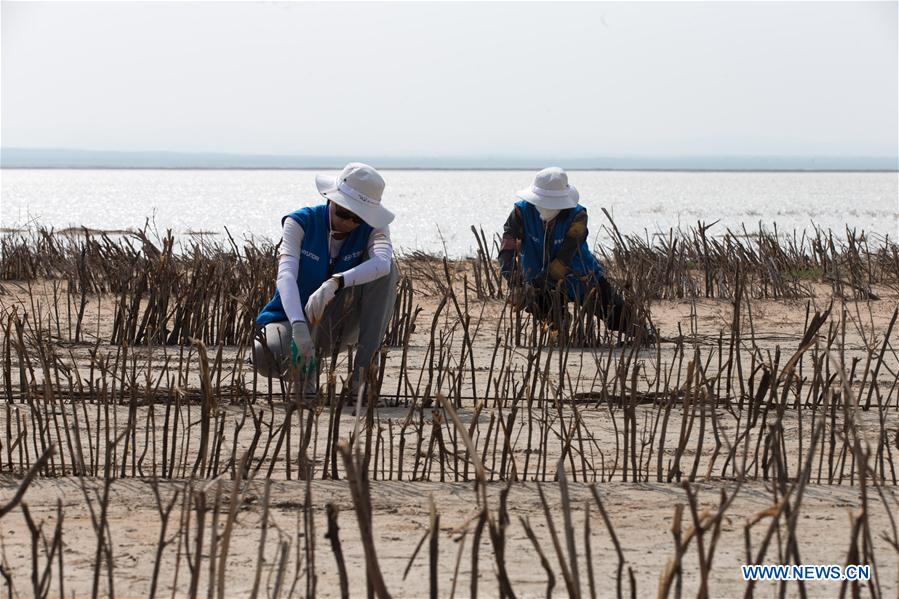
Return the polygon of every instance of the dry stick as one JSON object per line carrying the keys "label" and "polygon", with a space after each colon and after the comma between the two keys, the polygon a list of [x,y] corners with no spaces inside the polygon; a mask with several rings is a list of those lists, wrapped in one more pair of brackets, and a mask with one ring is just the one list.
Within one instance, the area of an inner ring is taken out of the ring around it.
{"label": "dry stick", "polygon": [[[678,444],[675,453],[673,464],[669,469],[667,480],[669,483],[675,478],[680,481],[682,473],[680,466],[681,458],[691,435],[693,423],[695,419],[695,406],[693,381],[694,381],[695,370],[698,366],[696,357],[695,359],[688,362],[686,387],[683,400],[682,407],[681,427]],[[687,414],[688,408],[690,411],[690,418]]]}
{"label": "dry stick", "polygon": [[549,562],[542,550],[541,546],[536,537],[533,531],[528,517],[523,517],[519,516],[519,520],[523,527],[527,536],[531,542],[538,555],[542,566],[546,572],[548,578],[546,595],[548,599],[552,597],[552,591],[555,585],[555,577]]}
{"label": "dry stick", "polygon": [[476,478],[480,492],[481,505],[486,508],[486,489],[484,485],[486,478],[485,468],[476,447],[472,441],[471,436],[459,417],[455,409],[442,393],[437,393],[438,402],[449,415],[461,437],[466,447],[466,457],[472,462],[475,469]]}
{"label": "dry stick", "polygon": [[671,530],[675,545],[675,556],[667,564],[660,578],[660,582],[658,595],[658,599],[667,599],[673,578],[677,577],[677,586],[675,592],[675,597],[679,598],[681,595],[682,573],[682,557],[685,551],[685,546],[682,542],[682,518],[684,505],[680,503],[674,505],[674,513]]}
{"label": "dry stick", "polygon": [[474,465],[476,477],[475,491],[481,508],[479,519],[474,533],[472,551],[472,575],[470,587],[470,597],[477,598],[478,558],[480,539],[484,526],[489,523],[491,537],[494,541],[495,555],[499,572],[500,582],[500,592],[514,597],[510,584],[506,575],[501,555],[496,555],[503,550],[497,543],[502,537],[502,533],[496,534],[497,529],[487,507],[486,484],[486,475],[484,465],[467,429],[461,421],[451,402],[439,392],[437,398],[439,403],[448,414],[467,449],[466,456]]}
{"label": "dry stick", "polygon": [[327,404],[329,407],[329,424],[327,430],[327,435],[325,444],[324,461],[322,469],[322,479],[324,480],[329,476],[335,480],[339,479],[336,449],[336,442],[339,436],[340,413],[343,407],[344,399],[344,394],[335,397],[336,377],[331,370],[329,371],[326,384],[327,394]]}
{"label": "dry stick", "polygon": [[450,599],[454,599],[461,561],[464,552],[466,535],[468,531],[466,529],[462,534],[461,538],[456,540],[460,544],[454,569],[450,595]]}
{"label": "dry stick", "polygon": [[[285,461],[287,465],[287,479],[290,480],[290,475],[289,464],[290,460],[289,449],[289,433],[292,422],[293,415],[297,408],[297,401],[293,400],[286,406],[284,419],[279,427],[278,439],[275,445],[269,467],[265,476],[267,479],[272,477],[277,460],[286,437],[288,445],[285,449]],[[302,389],[302,386],[297,385],[296,389]],[[265,456],[268,453],[266,446]]]}
{"label": "dry stick", "polygon": [[700,460],[702,456],[702,449],[705,436],[706,418],[705,412],[707,407],[714,412],[714,407],[710,401],[705,387],[698,389],[697,397],[698,407],[700,414],[700,425],[697,436],[697,446],[695,452],[694,460],[688,480],[691,482],[695,482]]}
{"label": "dry stick", "polygon": [[[191,572],[191,576],[189,588],[189,598],[196,599],[199,581],[201,574],[201,568],[203,552],[203,542],[207,509],[206,502],[206,494],[204,489],[194,494],[192,487],[190,492],[195,501],[197,516],[197,526],[195,556],[193,562],[188,558],[188,565]],[[188,534],[188,529],[184,532]]]}
{"label": "dry stick", "polygon": [[244,474],[248,453],[245,452],[241,458],[238,470],[233,482],[231,492],[229,498],[229,509],[221,539],[222,546],[219,558],[217,588],[217,595],[218,599],[224,599],[225,595],[225,580],[227,560],[230,546],[231,536],[238,509],[238,497],[242,478]]}
{"label": "dry stick", "polygon": [[871,378],[871,382],[865,403],[865,410],[870,409],[872,395],[877,386],[877,377],[882,364],[891,333],[898,317],[899,317],[899,308],[895,308],[891,319],[884,336],[884,340]]}
{"label": "dry stick", "polygon": [[716,407],[712,404],[711,411],[712,428],[715,441],[715,447],[710,457],[705,476],[705,483],[711,480],[713,467],[716,461],[721,452],[722,447],[726,444],[726,447],[729,453],[731,449],[731,443],[729,438],[725,434],[723,443],[721,434],[719,430],[721,426],[719,423]]}
{"label": "dry stick", "polygon": [[594,572],[592,561],[591,536],[590,525],[590,510],[589,503],[585,502],[584,540],[588,579],[591,599],[596,599],[596,588]]}
{"label": "dry stick", "polygon": [[191,339],[191,344],[197,348],[200,361],[200,367],[202,394],[200,430],[201,434],[197,458],[192,469],[192,476],[196,476],[198,470],[203,473],[206,469],[209,440],[209,420],[216,410],[215,400],[212,393],[210,371],[206,348],[202,341]]}
{"label": "dry stick", "polygon": [[317,576],[315,566],[315,541],[314,518],[314,511],[312,503],[311,478],[306,478],[303,515],[304,521],[305,545],[306,563],[307,561],[306,576],[307,596],[312,597],[316,596],[317,580]]}
{"label": "dry stick", "polygon": [[[37,547],[37,543],[35,538],[37,535],[27,504],[22,504],[22,511],[32,536],[31,543],[31,558],[32,570],[31,579],[33,596],[38,597],[39,593],[37,579],[37,568],[38,562]],[[4,569],[4,578],[11,581],[11,579]],[[12,598],[12,594],[10,591],[10,598]],[[9,586],[11,591],[12,585]],[[4,559],[5,557],[5,549],[4,551]]]}
{"label": "dry stick", "polygon": [[688,496],[688,502],[693,522],[693,529],[696,533],[696,541],[700,571],[700,586],[697,595],[700,599],[708,599],[708,577],[709,573],[707,559],[704,546],[704,536],[705,528],[702,523],[698,511],[696,498],[688,482],[684,481],[682,485]]}
{"label": "dry stick", "polygon": [[[92,597],[96,599],[99,589],[100,566],[104,556],[107,564],[107,576],[108,592],[110,597],[114,597],[113,574],[113,561],[111,547],[111,539],[109,539],[108,516],[109,492],[112,480],[110,477],[111,467],[107,467],[104,479],[103,496],[97,494],[101,510],[98,518],[95,512],[83,478],[81,480],[82,490],[90,512],[91,522],[98,539],[97,548],[95,553],[92,592]],[[109,455],[115,450],[111,445],[107,450],[107,465],[109,462]],[[121,436],[116,439],[116,445]]]}
{"label": "dry stick", "polygon": [[[860,469],[859,483],[862,501],[862,510],[854,526],[861,526],[865,555],[865,562],[870,562],[874,573],[874,582],[868,582],[873,596],[879,593],[879,585],[876,563],[873,556],[868,557],[867,543],[871,536],[868,522],[867,493],[866,479],[869,471],[868,460],[871,454],[870,445],[863,430],[858,430],[856,422],[856,414],[859,406],[851,387],[852,374],[847,381],[844,369],[838,366],[836,369],[841,379],[841,383],[844,393],[843,406],[844,424],[846,431],[844,443],[852,442],[853,474],[854,478],[854,467],[857,462]],[[857,530],[851,536],[850,554],[847,558],[847,563],[857,563]],[[853,581],[852,587],[854,596],[858,596],[859,590],[858,581]],[[828,350],[827,355],[830,360],[836,364],[835,358]],[[841,590],[841,597],[845,591],[846,585],[844,580]],[[872,476],[872,480],[876,482],[876,477]],[[895,311],[893,321],[896,316]]]}
{"label": "dry stick", "polygon": [[272,594],[273,599],[279,599],[284,578],[284,574],[287,568],[287,559],[289,558],[290,544],[288,541],[282,541],[280,547],[280,552],[281,558],[278,564],[277,574],[274,582]]}
{"label": "dry stick", "polygon": [[403,574],[403,580],[405,581],[413,563],[425,541],[429,536],[431,531],[428,528],[422,536],[415,548],[407,563],[406,567]]}
{"label": "dry stick", "polygon": [[574,588],[574,596],[579,599],[581,595],[575,538],[574,533],[571,516],[571,505],[570,501],[567,477],[565,473],[564,462],[560,459],[557,468],[557,472],[562,502],[564,529],[569,557],[571,576]]}
{"label": "dry stick", "polygon": [[[736,486],[730,496],[727,496],[726,491],[722,488],[720,491],[720,502],[719,507],[710,524],[712,527],[712,536],[706,556],[707,571],[710,572],[712,567],[712,563],[717,545],[720,538],[721,526],[726,510],[728,509],[742,487],[742,481],[738,481]],[[804,587],[800,586],[800,590],[804,592]]]}
{"label": "dry stick", "polygon": [[31,516],[27,504],[23,504],[21,509],[26,521],[31,537],[31,560],[32,568],[31,577],[33,597],[39,598],[43,596],[40,588],[38,572],[39,562],[38,548],[39,546],[39,537],[40,533]]}
{"label": "dry stick", "polygon": [[367,577],[373,587],[375,593],[379,599],[385,599],[390,597],[384,582],[378,563],[373,537],[369,498],[367,494],[367,486],[364,480],[365,473],[357,471],[357,465],[345,440],[339,440],[338,448],[344,463],[346,475],[349,481],[364,550],[365,554]]}
{"label": "dry stick", "polygon": [[271,485],[272,482],[270,478],[266,478],[264,486],[263,509],[260,540],[257,557],[256,570],[252,590],[250,595],[251,599],[255,599],[258,595],[259,586],[261,578],[261,570],[265,555],[265,544],[267,536]]}
{"label": "dry stick", "polygon": [[18,505],[30,485],[39,471],[43,469],[52,454],[55,450],[55,444],[50,444],[28,471],[25,476],[12,499],[5,505],[0,508],[0,519],[4,516]]}
{"label": "dry stick", "polygon": [[[867,472],[871,472],[872,480],[870,484],[877,485],[875,474],[871,469],[866,467],[866,460],[860,460],[862,471],[860,474],[860,478],[862,511],[865,516],[862,529],[863,557],[865,563],[870,563],[873,574],[868,583],[869,588],[872,596],[882,595],[878,569],[874,555],[873,540],[870,525],[867,484],[865,479]],[[887,538],[885,533],[881,534]]]}
{"label": "dry stick", "polygon": [[165,536],[168,526],[169,519],[173,508],[178,498],[180,492],[177,488],[167,506],[163,507],[159,491],[158,480],[154,479],[150,482],[155,498],[157,509],[160,515],[161,525],[159,540],[157,543],[150,589],[149,598],[154,599],[157,587],[161,563],[162,554],[166,546],[171,543],[171,540],[166,541]]}
{"label": "dry stick", "polygon": [[[618,557],[618,565],[616,579],[616,598],[621,599],[622,595],[622,574],[625,561],[624,555],[619,541],[614,529],[596,488],[595,483],[591,483],[590,489],[598,506],[605,525],[610,535]],[[631,594],[636,594],[636,589],[632,582]]]}
{"label": "dry stick", "polygon": [[564,556],[560,542],[557,535],[550,510],[541,486],[538,483],[537,489],[547,523],[547,527],[550,533],[551,538],[559,563],[569,596],[577,597],[575,590],[576,588]]}
{"label": "dry stick", "polygon": [[335,558],[337,564],[341,599],[349,599],[347,571],[341,544],[339,537],[339,530],[338,521],[339,509],[336,504],[330,502],[326,504],[326,509],[328,525],[327,532],[325,536],[330,542]]}
{"label": "dry stick", "polygon": [[[850,512],[850,521],[852,524],[850,535],[850,544],[846,559],[846,564],[858,564],[860,560],[857,540],[862,527],[862,522],[866,518],[863,510],[857,517]],[[856,599],[860,597],[858,580],[852,580],[852,597]],[[840,599],[845,597],[847,588],[849,581],[844,579],[841,584],[839,595]]]}
{"label": "dry stick", "polygon": [[[46,585],[53,565],[53,553],[48,554],[47,563],[42,582],[38,583],[37,569],[38,565],[37,550],[37,543],[38,531],[28,511],[28,506],[22,503],[22,512],[32,536],[32,554],[31,558],[32,568],[32,584],[35,596],[45,596],[41,589]],[[44,452],[25,477],[17,490],[15,495],[0,511],[0,518],[18,505],[37,472],[49,458],[54,449],[54,445],[52,444]],[[58,518],[56,527],[57,531],[54,537],[54,548],[57,544],[57,536],[61,542],[62,511],[61,504],[57,504],[57,510]],[[4,575],[9,586],[10,597],[12,597],[12,586],[10,576],[4,571]],[[60,577],[62,576],[62,553],[60,548]],[[62,589],[62,577],[60,579],[60,589]]]}
{"label": "dry stick", "polygon": [[63,512],[61,499],[57,499],[57,535],[59,536],[54,538],[54,544],[58,539],[59,549],[58,557],[59,577],[60,599],[63,599],[65,595],[64,588],[64,579],[63,557],[62,534]]}
{"label": "dry stick", "polygon": [[480,538],[488,518],[488,511],[485,504],[482,505],[473,537],[471,565],[470,598],[477,599],[479,552]]}
{"label": "dry stick", "polygon": [[36,576],[38,563],[37,554],[37,542],[39,538],[43,543],[43,548],[47,558],[46,564],[40,576],[33,578],[35,589],[35,596],[43,598],[47,597],[50,589],[53,561],[57,551],[61,551],[61,539],[62,535],[61,528],[63,523],[62,516],[62,500],[57,498],[57,520],[52,538],[50,548],[47,547],[47,539],[43,532],[43,521],[40,527],[36,527],[31,517],[26,504],[22,504],[22,510],[32,536],[32,541],[34,549],[33,572]]}
{"label": "dry stick", "polygon": [[430,540],[429,553],[430,595],[431,599],[437,599],[438,593],[438,574],[439,552],[438,548],[439,538],[439,528],[440,518],[433,499],[433,495],[430,496]]}
{"label": "dry stick", "polygon": [[[175,599],[178,586],[177,586],[181,568],[180,567],[181,562],[182,546],[185,545],[185,531],[189,525],[190,515],[191,514],[189,504],[192,491],[192,482],[187,485],[185,493],[183,495],[179,519],[179,527],[175,537],[178,541],[175,557],[174,574],[171,586],[172,591],[171,594],[172,599]],[[185,552],[190,551],[186,547]]]}
{"label": "dry stick", "polygon": [[[477,393],[475,383],[475,369],[473,344],[469,330],[469,319],[467,312],[463,313],[456,296],[446,258],[444,257],[443,263],[444,267],[444,272],[447,280],[448,294],[454,305],[459,320],[462,324],[463,328],[463,338],[464,348],[467,348],[467,352],[470,363],[472,375],[472,395],[477,397]],[[463,358],[465,353],[463,348]]]}
{"label": "dry stick", "polygon": [[[798,518],[799,508],[801,497],[810,478],[810,474],[813,462],[815,446],[824,428],[824,422],[822,419],[814,429],[806,463],[797,482],[791,485],[783,495],[780,502],[757,515],[745,525],[746,531],[764,516],[772,516],[771,522],[754,560],[752,564],[760,564],[766,552],[772,536],[778,527],[778,523],[782,513],[786,510],[789,504],[789,500],[794,491],[797,491],[798,498],[790,515],[791,524],[790,529],[795,530],[795,522]],[[743,597],[751,598],[754,592],[755,580],[749,580]]]}
{"label": "dry stick", "polygon": [[[777,430],[773,426],[771,435],[775,437],[774,442],[774,453],[773,458],[775,462],[774,466],[780,492],[783,493],[786,489],[787,474],[786,469],[786,451],[783,447],[783,429],[779,427],[782,414],[778,415]],[[787,538],[787,555],[797,563],[802,563],[795,532],[795,520],[792,516],[790,505],[784,511],[788,523]],[[799,595],[805,599],[807,595],[804,581],[798,580]],[[798,509],[802,499],[799,495],[796,504],[796,509]],[[786,587],[786,582],[781,582],[782,587]],[[789,526],[789,522],[793,522],[793,526]]]}
{"label": "dry stick", "polygon": [[494,550],[494,556],[497,569],[497,577],[502,598],[516,599],[506,570],[505,557],[505,546],[506,540],[505,531],[509,523],[507,508],[507,500],[508,494],[511,489],[511,483],[507,483],[500,493],[500,497],[498,513],[498,522],[488,518],[489,531]]}
{"label": "dry stick", "polygon": [[[353,413],[354,417],[354,424],[352,438],[352,447],[350,448],[353,453],[357,452],[358,447],[359,429],[361,421],[361,412],[362,400],[364,392],[365,384],[360,384],[357,394]],[[367,378],[367,369],[363,367],[359,369],[360,375],[360,380],[364,382]]]}
{"label": "dry stick", "polygon": [[[300,510],[296,510],[296,534],[294,535],[296,539],[296,547],[293,574],[293,579],[290,584],[290,588],[287,593],[287,597],[293,597],[293,593],[299,583],[303,568],[301,564],[303,557],[303,553],[300,549],[300,519],[301,515]],[[304,504],[302,512],[304,516],[306,511],[306,506]],[[312,484],[307,479],[306,484],[307,488]]]}

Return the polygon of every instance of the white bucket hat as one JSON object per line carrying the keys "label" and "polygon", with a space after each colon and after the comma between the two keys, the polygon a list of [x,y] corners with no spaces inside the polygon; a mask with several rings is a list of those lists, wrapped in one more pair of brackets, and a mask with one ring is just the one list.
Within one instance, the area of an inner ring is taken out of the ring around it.
{"label": "white bucket hat", "polygon": [[322,175],[316,175],[316,185],[320,194],[327,199],[344,208],[353,212],[369,225],[375,228],[381,228],[393,221],[395,215],[381,205],[381,199],[386,183],[377,170],[365,163],[348,163],[337,177]]}
{"label": "white bucket hat", "polygon": [[567,174],[561,167],[550,167],[540,171],[536,176],[532,185],[528,188],[516,192],[516,196],[539,207],[549,209],[568,209],[577,206],[579,195],[575,187],[569,185]]}

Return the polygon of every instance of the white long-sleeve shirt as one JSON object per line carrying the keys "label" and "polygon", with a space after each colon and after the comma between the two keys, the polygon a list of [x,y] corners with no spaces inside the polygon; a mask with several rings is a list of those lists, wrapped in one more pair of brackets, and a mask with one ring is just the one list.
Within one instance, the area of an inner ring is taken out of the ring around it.
{"label": "white long-sleeve shirt", "polygon": [[[279,265],[276,285],[279,292],[284,310],[290,322],[305,321],[304,310],[297,283],[298,277],[303,275],[299,272],[299,259],[304,233],[302,227],[291,218],[286,218],[283,226],[279,257]],[[392,245],[389,234],[389,226],[373,229],[367,243],[368,258],[357,266],[342,273],[345,287],[364,284],[386,275],[390,272],[392,253]],[[333,239],[333,231],[329,238],[329,260],[336,259],[344,240]]]}

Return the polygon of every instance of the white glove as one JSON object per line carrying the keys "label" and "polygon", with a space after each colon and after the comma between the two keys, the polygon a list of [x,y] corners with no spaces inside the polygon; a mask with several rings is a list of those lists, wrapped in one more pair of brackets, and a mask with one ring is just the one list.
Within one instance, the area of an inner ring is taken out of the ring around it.
{"label": "white glove", "polygon": [[339,288],[339,282],[335,277],[331,277],[322,284],[309,298],[305,307],[306,316],[310,324],[315,325],[322,317],[328,304],[334,299],[335,295]]}
{"label": "white glove", "polygon": [[292,324],[292,341],[296,348],[297,357],[307,359],[313,356],[315,349],[308,326],[304,321],[297,321]]}

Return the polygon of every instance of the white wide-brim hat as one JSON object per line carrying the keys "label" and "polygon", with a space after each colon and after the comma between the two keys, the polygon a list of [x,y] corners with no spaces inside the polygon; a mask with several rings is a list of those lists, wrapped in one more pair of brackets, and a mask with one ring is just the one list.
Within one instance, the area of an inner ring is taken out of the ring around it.
{"label": "white wide-brim hat", "polygon": [[385,185],[384,180],[374,167],[361,163],[348,163],[338,176],[316,175],[316,186],[320,194],[327,199],[359,216],[366,223],[375,229],[387,226],[396,216],[382,205],[381,200]]}
{"label": "white wide-brim hat", "polygon": [[541,208],[554,209],[566,209],[573,208],[578,204],[579,194],[576,188],[568,183],[567,173],[559,167],[550,167],[540,171],[536,176],[533,184],[529,187],[516,192],[516,196]]}

